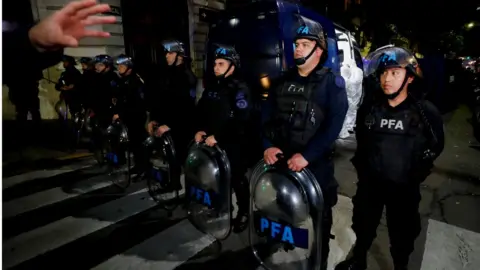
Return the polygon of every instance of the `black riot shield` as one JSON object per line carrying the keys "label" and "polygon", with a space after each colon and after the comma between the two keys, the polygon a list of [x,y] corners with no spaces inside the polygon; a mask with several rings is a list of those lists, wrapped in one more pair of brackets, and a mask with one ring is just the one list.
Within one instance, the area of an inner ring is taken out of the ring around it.
{"label": "black riot shield", "polygon": [[185,178],[188,216],[190,221],[196,228],[205,233],[210,235],[219,240],[227,238],[231,230],[231,187],[230,182],[231,174],[230,163],[225,151],[218,146],[210,147],[203,143],[193,143],[190,148],[185,165]]}
{"label": "black riot shield", "polygon": [[321,245],[322,241],[321,224],[324,201],[321,189],[313,174],[307,169],[297,172],[289,170],[284,159],[280,159],[275,165],[268,165],[261,161],[255,166],[250,181],[250,189],[251,195],[250,204],[249,241],[254,255],[264,268],[270,270],[318,270],[321,266]]}
{"label": "black riot shield", "polygon": [[120,121],[116,121],[106,128],[106,135],[107,141],[106,145],[105,158],[109,171],[109,175],[112,179],[112,182],[117,186],[124,189],[128,187],[131,183],[130,171],[131,163],[130,151],[128,145],[129,143],[128,130],[125,124]]}
{"label": "black riot shield", "polygon": [[162,202],[163,207],[168,210],[173,210],[178,204],[181,188],[181,166],[179,161],[177,160],[175,148],[173,140],[169,131],[167,131],[161,136],[151,136],[145,140],[144,145],[148,153],[149,161],[145,175],[150,196],[157,202]]}

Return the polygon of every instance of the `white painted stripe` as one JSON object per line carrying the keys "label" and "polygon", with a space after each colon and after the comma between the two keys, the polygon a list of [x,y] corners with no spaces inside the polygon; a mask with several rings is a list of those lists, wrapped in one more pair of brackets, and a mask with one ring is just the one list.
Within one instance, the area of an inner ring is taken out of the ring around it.
{"label": "white painted stripe", "polygon": [[115,256],[92,269],[101,270],[109,270],[114,269],[118,270],[137,269],[153,269],[172,270],[181,265],[196,254],[212,244],[215,240],[213,237],[203,234],[190,224],[188,220],[183,221],[167,229],[125,252]]}
{"label": "white painted stripe", "polygon": [[478,270],[480,267],[480,234],[475,232],[430,219],[428,223],[427,235],[421,269],[422,270],[450,269],[454,270],[458,269],[467,270]]}
{"label": "white painted stripe", "polygon": [[66,173],[86,168],[93,166],[98,163],[93,159],[89,159],[82,162],[70,164],[56,169],[50,170],[39,170],[26,173],[6,178],[3,178],[2,183],[2,189],[4,190],[19,184],[37,179],[47,178]]}
{"label": "white painted stripe", "polygon": [[[16,216],[20,214],[60,202],[69,199],[103,188],[113,185],[112,178],[104,175],[99,175],[80,182],[72,188],[69,188],[69,191],[65,191],[66,188],[58,187],[9,201],[3,204],[3,211],[2,216],[4,219]],[[121,174],[114,176],[120,178],[125,176]]]}
{"label": "white painted stripe", "polygon": [[114,224],[134,215],[148,210],[156,205],[154,201],[150,199],[146,189],[143,189],[119,199],[88,210],[82,213],[82,217],[73,217],[71,216],[17,236],[3,243],[3,258],[4,268],[12,267],[37,256],[60,247],[73,241]]}

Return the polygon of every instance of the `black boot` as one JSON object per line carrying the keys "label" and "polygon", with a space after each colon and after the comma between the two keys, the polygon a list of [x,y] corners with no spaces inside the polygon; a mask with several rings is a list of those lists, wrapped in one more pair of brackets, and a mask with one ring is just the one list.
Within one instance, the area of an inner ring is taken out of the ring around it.
{"label": "black boot", "polygon": [[408,270],[408,269],[407,265],[400,265],[396,264],[394,267],[394,270]]}
{"label": "black boot", "polygon": [[243,211],[238,211],[237,215],[233,221],[233,231],[236,233],[240,233],[244,231],[247,227],[248,226],[249,218],[248,213]]}
{"label": "black boot", "polygon": [[358,259],[354,257],[351,258],[346,260],[338,264],[335,268],[335,270],[366,270],[367,268],[366,258],[364,259]]}

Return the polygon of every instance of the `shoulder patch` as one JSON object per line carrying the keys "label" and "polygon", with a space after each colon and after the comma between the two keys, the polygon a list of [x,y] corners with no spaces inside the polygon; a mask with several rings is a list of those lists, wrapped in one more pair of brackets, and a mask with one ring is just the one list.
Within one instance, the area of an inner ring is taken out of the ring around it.
{"label": "shoulder patch", "polygon": [[247,108],[248,104],[246,100],[244,99],[239,99],[241,100],[237,100],[236,105],[238,108],[243,109]]}
{"label": "shoulder patch", "polygon": [[343,77],[339,75],[335,75],[335,83],[337,87],[341,88],[345,88],[345,81]]}

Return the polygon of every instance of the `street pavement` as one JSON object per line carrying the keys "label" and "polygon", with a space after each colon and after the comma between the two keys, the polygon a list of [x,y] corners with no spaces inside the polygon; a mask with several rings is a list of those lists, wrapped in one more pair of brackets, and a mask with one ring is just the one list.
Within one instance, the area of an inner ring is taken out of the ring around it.
{"label": "street pavement", "polygon": [[[247,233],[233,234],[226,240],[219,242],[195,229],[186,218],[186,211],[180,207],[169,213],[151,199],[147,191],[145,182],[134,183],[126,190],[122,190],[112,184],[112,178],[106,175],[105,169],[98,166],[91,156],[83,154],[52,158],[45,161],[35,161],[40,165],[21,169],[4,166],[2,183],[3,197],[3,269],[153,269],[178,270],[227,269],[232,270],[256,269],[258,266],[248,246]],[[469,115],[464,107],[446,118],[447,143],[444,154],[439,158],[434,172],[422,185],[423,198],[420,209],[422,214],[423,229],[411,258],[410,269],[430,270],[439,269],[457,270],[464,269],[471,270],[480,268],[480,152],[469,147],[471,132],[465,120]],[[350,228],[352,208],[351,199],[355,192],[355,172],[349,161],[353,151],[347,147],[340,147],[336,159],[336,176],[340,184],[340,199],[334,210],[334,239],[330,244],[329,270],[346,257],[355,241],[355,236]],[[383,219],[378,229],[378,235],[369,255],[369,270],[393,269],[389,253],[386,223]]]}

